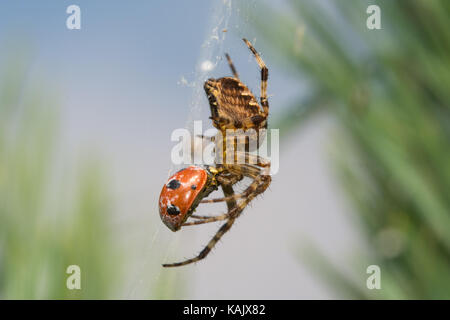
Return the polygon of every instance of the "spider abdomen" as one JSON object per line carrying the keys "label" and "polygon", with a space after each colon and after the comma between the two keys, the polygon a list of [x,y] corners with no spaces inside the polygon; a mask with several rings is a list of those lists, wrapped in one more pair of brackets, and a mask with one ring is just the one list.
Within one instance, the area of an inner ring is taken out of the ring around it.
{"label": "spider abdomen", "polygon": [[236,78],[227,77],[216,79],[209,79],[205,82],[204,87],[207,96],[210,103],[211,112],[215,127],[219,129],[226,129],[245,128],[248,126],[254,127],[252,120],[253,118],[259,125],[265,118],[261,113],[261,109],[255,97],[248,87]]}

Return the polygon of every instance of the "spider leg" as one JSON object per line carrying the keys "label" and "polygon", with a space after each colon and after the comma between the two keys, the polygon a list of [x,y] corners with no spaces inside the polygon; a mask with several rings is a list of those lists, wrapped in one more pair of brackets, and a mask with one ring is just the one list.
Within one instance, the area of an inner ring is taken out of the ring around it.
{"label": "spider leg", "polygon": [[213,248],[220,239],[232,226],[236,218],[237,217],[233,217],[228,219],[226,223],[221,226],[221,227],[207,245],[199,254],[199,255],[193,258],[186,260],[182,262],[166,264],[161,265],[164,267],[176,267],[185,265],[199,261],[205,258]]}
{"label": "spider leg", "polygon": [[254,180],[241,194],[234,194],[221,198],[207,200],[203,200],[202,203],[209,203],[234,200],[243,199],[237,206],[227,213],[216,216],[190,216],[200,220],[184,223],[183,226],[188,226],[214,222],[224,220],[236,214],[238,216],[251,201],[258,195],[264,192],[270,184],[271,178],[267,171],[271,168],[266,168],[263,170],[245,164],[241,169],[235,168],[238,170],[244,170],[244,175],[254,179]]}
{"label": "spider leg", "polygon": [[[217,176],[217,179],[220,185],[229,185],[231,186],[243,179],[243,175],[237,174],[230,174],[232,175],[222,176]],[[230,212],[216,216],[207,216],[195,215],[191,215],[190,218],[204,220],[210,220],[213,218],[217,218],[216,220],[210,221],[209,222],[224,220],[230,215]],[[236,195],[235,196],[233,192],[233,195],[220,198],[219,197],[220,201],[206,201],[206,203],[213,202],[232,201],[237,199],[240,198],[240,194]],[[187,225],[200,224],[198,223],[188,223]],[[216,199],[211,199],[214,200]]]}
{"label": "spider leg", "polygon": [[223,217],[228,220],[223,224],[214,236],[208,243],[206,247],[195,257],[182,262],[167,264],[163,264],[163,267],[176,267],[185,265],[199,261],[205,258],[214,247],[220,239],[232,226],[241,213],[251,200],[252,200],[259,194],[265,191],[271,182],[271,177],[266,173],[268,168],[264,168],[263,170],[247,165],[237,166],[229,166],[229,169],[237,173],[241,173],[249,177],[253,177],[254,180],[247,190],[251,190],[246,198],[238,204],[232,196],[234,195],[234,191],[231,185],[223,184],[222,188],[226,197],[228,197],[227,204],[228,210],[227,214],[216,217],[212,217],[211,221],[201,220],[194,224],[199,224],[218,221],[218,217]]}
{"label": "spider leg", "polygon": [[235,200],[240,199],[246,196],[244,192],[242,193],[233,195],[233,196],[218,198],[210,199],[206,199],[199,202],[201,203],[214,203],[226,201],[230,200],[232,198],[237,199]]}
{"label": "spider leg", "polygon": [[242,201],[238,205],[239,212],[242,212],[247,205],[258,195],[262,193],[267,189],[271,182],[270,169],[270,162],[267,166],[261,169],[251,165],[232,165],[228,166],[230,170],[234,171],[239,172],[245,176],[254,179],[252,183],[243,191],[244,196]]}
{"label": "spider leg", "polygon": [[[232,226],[234,222],[238,215],[233,215],[228,219],[226,223],[223,224],[214,236],[208,243],[206,247],[199,253],[199,255],[193,258],[186,260],[182,262],[166,264],[163,264],[163,267],[174,267],[181,266],[196,262],[201,260],[205,258],[220,239]],[[232,185],[222,185],[223,192],[226,196],[230,196],[234,194],[234,189],[233,191]],[[228,211],[231,212],[236,206],[236,200],[228,200],[227,203]]]}
{"label": "spider leg", "polygon": [[190,218],[197,219],[208,219],[212,217],[212,216],[195,215],[194,215],[191,215]]}
{"label": "spider leg", "polygon": [[252,183],[243,193],[229,196],[219,199],[212,199],[214,200],[219,200],[214,202],[225,201],[229,201],[232,199],[243,198],[243,200],[237,204],[237,207],[227,213],[212,217],[202,216],[195,217],[202,220],[193,221],[183,224],[183,226],[189,226],[215,222],[233,218],[237,218],[249,203],[258,195],[264,192],[270,184],[272,178],[268,175],[258,174],[255,177],[252,173],[254,180]]}
{"label": "spider leg", "polygon": [[239,174],[234,174],[230,175],[226,175],[228,176],[222,175],[215,177],[220,184],[221,185],[233,185],[242,180],[243,179],[243,175]]}
{"label": "spider leg", "polygon": [[226,52],[225,55],[227,59],[229,66],[232,72],[234,77],[238,79],[239,79],[239,76],[233,63],[230,57]]}
{"label": "spider leg", "polygon": [[268,69],[259,54],[253,46],[248,40],[244,38],[243,40],[247,45],[255,57],[256,60],[261,70],[261,94],[260,99],[261,105],[263,108],[264,112],[267,116],[269,112],[269,105],[267,97],[267,87],[268,73]]}
{"label": "spider leg", "polygon": [[202,134],[200,135],[196,135],[196,137],[203,139],[201,140],[206,140],[212,142],[216,141],[215,140],[215,136],[206,136]]}
{"label": "spider leg", "polygon": [[[233,210],[233,211],[223,214],[216,216],[198,216],[192,217],[199,220],[184,223],[182,226],[189,226],[201,224],[208,223],[225,220],[229,218],[230,216],[234,214],[236,210]],[[232,199],[232,197],[229,198]]]}
{"label": "spider leg", "polygon": [[[252,167],[253,164],[257,166],[270,169],[270,161],[263,158],[258,155],[251,154],[247,152],[235,152],[238,159],[243,157],[248,171],[248,167]],[[231,196],[218,198],[201,200],[200,203],[214,203],[226,201],[232,198],[237,199],[235,200],[241,199],[247,197],[252,190],[248,188],[241,193],[235,194]],[[261,170],[256,168],[256,170],[251,170],[253,171],[247,175],[254,179],[261,173]],[[212,218],[207,216],[202,217],[196,216],[190,216],[198,219],[207,219]],[[232,184],[234,185],[237,181],[234,181]],[[239,180],[243,179],[240,176]],[[219,180],[219,182],[223,182]]]}
{"label": "spider leg", "polygon": [[246,152],[242,152],[236,151],[237,158],[239,159],[243,157],[244,158],[245,164],[255,165],[266,168],[266,167],[270,167],[270,161],[269,161],[258,155],[253,154]]}
{"label": "spider leg", "polygon": [[[236,152],[237,157],[244,157],[245,164],[254,164],[258,166],[266,168],[266,167],[270,167],[270,162],[263,158],[258,155],[251,154],[246,152],[245,153],[241,152]],[[211,199],[206,199],[199,202],[202,203],[215,203],[220,202],[227,201],[233,198],[237,200],[246,197],[251,191],[250,189],[246,189],[244,192],[237,194],[231,196]],[[234,177],[237,177],[237,181],[229,180],[229,183],[233,185],[242,179],[242,176],[235,175]],[[192,215],[191,217],[198,219],[208,219],[212,217],[206,216],[201,217]],[[255,173],[254,172],[250,178],[256,178]],[[223,184],[223,177],[221,181],[219,177],[219,182]]]}

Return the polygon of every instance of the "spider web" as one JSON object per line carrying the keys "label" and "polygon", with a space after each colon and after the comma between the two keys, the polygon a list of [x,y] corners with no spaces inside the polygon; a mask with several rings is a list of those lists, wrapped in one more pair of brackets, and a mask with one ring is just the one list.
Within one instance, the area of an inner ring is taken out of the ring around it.
{"label": "spider web", "polygon": [[[209,17],[209,21],[193,76],[191,82],[183,75],[177,84],[192,88],[192,94],[189,105],[189,113],[184,127],[193,134],[194,120],[203,120],[208,119],[209,106],[204,94],[203,83],[207,78],[212,77],[212,73],[224,59],[225,47],[225,41],[231,30],[239,35],[242,33],[242,26],[239,21],[245,21],[248,19],[242,19],[242,13],[240,7],[234,5],[232,0],[216,1],[212,8],[212,13]],[[162,277],[166,278],[168,272],[172,275],[181,272],[177,269],[165,269],[161,267],[161,263],[170,261],[180,246],[181,233],[179,232],[171,235],[170,239],[163,239],[163,241],[158,241],[161,237],[161,228],[166,228],[163,224],[155,218],[155,222],[158,226],[151,237],[151,240],[145,249],[144,256],[145,258],[140,267],[128,293],[126,298],[134,298],[140,293],[137,291],[146,285],[144,275],[150,269],[156,268],[156,273],[152,274],[149,285],[153,288],[163,281]],[[172,164],[169,169],[167,177],[184,166]],[[249,7],[254,6],[254,1],[245,2],[245,6]],[[182,260],[183,255],[177,255],[177,259]],[[156,255],[154,251],[159,251],[161,255]],[[157,248],[158,242],[162,242],[161,246]],[[233,19],[239,15],[239,19]],[[152,259],[157,260],[155,264]],[[195,254],[195,251],[189,254]],[[204,120],[203,124],[207,124]],[[203,126],[203,130],[207,129]]]}
{"label": "spider web", "polygon": [[[232,4],[232,0],[224,0],[215,2],[208,27],[200,51],[193,78],[190,83],[183,75],[178,83],[183,86],[187,86],[192,88],[192,95],[189,104],[189,113],[184,127],[190,131],[194,141],[193,131],[194,121],[207,119],[206,112],[208,108],[203,87],[204,82],[210,77],[212,73],[223,59],[225,40],[227,36],[230,22],[234,9]],[[172,165],[169,174],[181,169],[182,165]]]}
{"label": "spider web", "polygon": [[[194,121],[208,119],[209,106],[204,93],[203,85],[206,80],[211,77],[212,73],[223,59],[224,49],[224,45],[228,32],[229,26],[234,10],[232,0],[223,0],[215,2],[205,36],[200,51],[194,74],[194,80],[190,83],[183,77],[181,78],[180,85],[185,85],[192,88],[192,94],[189,107],[189,113],[184,127],[191,132],[191,136],[195,139],[193,135]],[[170,240],[165,257],[165,262],[180,246],[181,233],[179,232]],[[173,173],[185,166],[172,164],[169,171],[168,177]]]}

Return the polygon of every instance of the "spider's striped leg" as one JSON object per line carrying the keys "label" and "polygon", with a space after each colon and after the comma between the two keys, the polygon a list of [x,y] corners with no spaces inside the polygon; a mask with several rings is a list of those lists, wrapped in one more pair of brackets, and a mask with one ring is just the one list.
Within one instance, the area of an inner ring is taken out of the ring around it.
{"label": "spider's striped leg", "polygon": [[[193,218],[199,220],[187,222],[182,225],[183,227],[186,226],[190,226],[219,221],[225,220],[229,218],[234,214],[235,214],[236,210],[235,210],[216,216],[190,216]],[[230,200],[235,198],[234,197],[230,197],[226,200]]]}
{"label": "spider's striped leg", "polygon": [[270,166],[260,169],[256,167],[248,165],[234,165],[230,166],[230,170],[234,170],[243,174],[243,175],[254,179],[254,181],[247,188],[244,192],[246,195],[241,202],[237,205],[239,214],[243,211],[246,206],[258,195],[263,193],[267,189],[271,182],[271,177],[269,174],[270,170]]}
{"label": "spider's striped leg", "polygon": [[229,201],[241,198],[244,199],[235,206],[237,207],[227,213],[212,217],[201,216],[197,216],[200,220],[183,224],[183,226],[197,225],[201,224],[214,222],[233,217],[238,217],[247,205],[258,195],[264,192],[271,183],[271,177],[269,174],[270,166],[262,169],[247,165],[233,167],[232,170],[242,171],[244,175],[255,180],[240,194],[227,196],[214,202],[225,201]]}
{"label": "spider's striped leg", "polygon": [[196,137],[201,138],[199,139],[206,140],[212,142],[216,141],[215,140],[215,136],[206,136],[202,134],[200,135],[196,135]]}
{"label": "spider's striped leg", "polygon": [[[188,218],[198,219],[200,220],[203,219],[208,219],[218,217],[224,217],[228,215],[228,213],[224,213],[226,214],[221,214],[217,216],[213,216],[197,215],[192,215]],[[217,220],[223,220],[226,218],[220,218]]]}
{"label": "spider's striped leg", "polygon": [[265,168],[269,167],[270,169],[270,161],[256,154],[254,154],[247,152],[236,151],[235,154],[236,154],[236,158],[242,161],[243,159],[244,163],[237,163],[240,164],[251,165]]}
{"label": "spider's striped leg", "polygon": [[[230,174],[232,175],[222,176],[218,176],[216,177],[220,185],[224,186],[225,185],[230,185],[232,186],[238,182],[243,179],[243,175],[237,174]],[[223,220],[227,219],[233,212],[227,212],[227,213],[216,216],[209,216],[191,215],[190,218],[202,220],[208,220],[207,222],[211,222]],[[233,192],[233,195],[224,197],[221,201],[229,201],[238,199],[240,197],[236,197]],[[182,225],[192,225],[204,223],[206,222],[204,222],[189,222]]]}
{"label": "spider's striped leg", "polygon": [[232,72],[234,77],[238,79],[239,79],[239,76],[233,63],[230,57],[226,52],[225,54],[226,58],[228,62],[230,68]]}
{"label": "spider's striped leg", "polygon": [[236,217],[230,217],[227,221],[227,222],[223,224],[214,236],[209,242],[205,248],[199,253],[199,255],[193,258],[186,260],[182,262],[167,264],[163,264],[163,267],[176,267],[185,265],[199,261],[205,258],[214,247],[223,235],[231,228],[233,224],[236,219]]}
{"label": "spider's striped leg", "polygon": [[[269,167],[270,169],[270,162],[267,160],[257,155],[252,154],[248,153],[245,153],[244,156],[245,164],[254,164],[260,167],[266,168]],[[223,198],[207,199],[200,201],[200,203],[214,203],[226,201],[231,197],[221,197]],[[241,199],[247,197],[250,192],[252,192],[252,190],[248,188],[241,193],[233,195],[232,197],[236,199]],[[250,177],[254,179],[259,175],[254,172],[253,170]],[[238,157],[242,155],[242,152],[238,152],[236,153]],[[259,169],[256,170],[260,171]],[[206,217],[209,218],[211,217]]]}
{"label": "spider's striped leg", "polygon": [[[237,200],[242,198],[246,196],[245,192],[237,194],[236,194],[232,196],[228,197],[217,198],[211,199],[206,199],[201,201],[200,203],[212,203],[223,202],[228,200],[231,198],[233,198]],[[197,216],[193,218],[197,218],[201,219],[199,216]]]}
{"label": "spider's striped leg", "polygon": [[261,70],[261,94],[260,99],[261,105],[263,108],[264,112],[267,116],[269,112],[269,105],[267,97],[267,87],[268,73],[268,69],[259,54],[253,46],[248,40],[244,38],[243,40],[247,45],[255,57],[256,60]]}
{"label": "spider's striped leg", "polygon": [[[223,224],[214,236],[208,243],[206,247],[201,251],[199,255],[193,258],[186,260],[182,262],[167,264],[163,264],[163,267],[174,267],[181,266],[196,262],[201,260],[205,258],[220,239],[232,226],[238,214],[230,216],[230,217],[225,224]],[[233,191],[232,185],[222,185],[223,192],[226,196],[230,196],[234,194],[234,189]],[[233,211],[236,207],[236,200],[228,200],[227,203],[228,210],[229,212]]]}

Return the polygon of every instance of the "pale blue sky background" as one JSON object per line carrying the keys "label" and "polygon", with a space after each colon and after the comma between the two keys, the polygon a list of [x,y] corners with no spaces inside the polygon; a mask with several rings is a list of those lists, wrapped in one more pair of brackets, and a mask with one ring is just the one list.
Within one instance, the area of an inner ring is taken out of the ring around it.
{"label": "pale blue sky background", "polygon": [[[198,0],[194,1],[91,1],[9,0],[0,2],[0,68],[6,63],[5,56],[18,50],[26,50],[30,60],[29,82],[37,81],[54,94],[62,109],[62,148],[68,155],[83,150],[93,150],[101,156],[111,173],[111,181],[117,203],[116,217],[117,241],[126,249],[130,266],[130,281],[125,290],[117,295],[122,298],[143,297],[147,285],[152,286],[163,272],[180,273],[189,283],[188,298],[326,298],[332,295],[303,268],[295,254],[296,243],[304,236],[309,236],[334,257],[345,261],[341,253],[352,252],[354,235],[343,215],[348,210],[337,195],[324,158],[324,149],[332,122],[321,118],[307,125],[281,146],[280,172],[275,177],[270,190],[249,209],[206,261],[182,270],[160,270],[160,263],[191,256],[202,248],[214,233],[218,226],[210,226],[173,234],[159,222],[157,203],[160,190],[170,168],[171,133],[175,128],[184,127],[189,116],[194,88],[180,84],[182,76],[189,82],[196,80],[195,73],[204,42],[214,25],[210,18],[216,5],[223,6],[223,1]],[[233,1],[229,27],[223,47],[232,57],[241,77],[258,96],[259,92],[259,70],[252,56],[240,39],[244,36],[253,41],[270,68],[269,88],[271,112],[275,114],[301,93],[304,87],[273,63],[273,57],[265,53],[266,44],[259,41],[246,16],[242,16],[238,3],[248,9],[257,9],[259,1]],[[66,30],[66,7],[74,3],[81,7],[82,30]],[[230,74],[226,63],[220,63],[208,76],[216,77]],[[142,281],[150,269],[157,270],[148,282]],[[209,111],[205,97],[199,100],[203,111]],[[159,259],[148,261],[154,250],[158,250]]]}
{"label": "pale blue sky background", "polygon": [[[25,44],[31,58],[32,72],[38,76],[46,78],[56,95],[63,100],[65,110],[68,114],[66,128],[69,136],[96,133],[105,130],[120,131],[124,134],[147,127],[151,119],[151,128],[161,133],[162,137],[168,137],[172,129],[184,126],[189,112],[193,89],[179,84],[182,77],[192,83],[203,43],[211,25],[210,18],[216,4],[223,1],[134,1],[130,3],[123,1],[29,1],[3,1],[0,5],[0,44],[5,55],[12,43]],[[255,41],[259,51],[264,52],[264,47],[258,47],[257,38],[248,21],[248,17],[240,15],[238,4],[248,10],[257,8],[255,1],[240,2],[232,1],[232,15],[224,46],[233,58],[241,76],[255,92],[259,94],[259,71],[247,49],[240,40],[244,36]],[[300,89],[297,83],[271,65],[269,91],[274,112],[288,104],[284,103],[297,96]],[[66,25],[66,7],[75,3],[81,7],[82,30],[67,30]],[[208,75],[214,77],[230,74],[226,64],[222,63]],[[206,99],[202,99],[203,108],[208,108]],[[138,134],[131,139],[143,136]]]}

